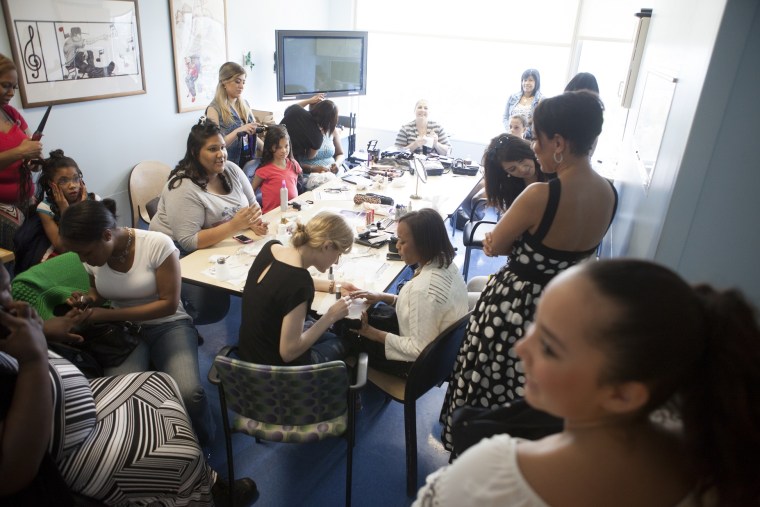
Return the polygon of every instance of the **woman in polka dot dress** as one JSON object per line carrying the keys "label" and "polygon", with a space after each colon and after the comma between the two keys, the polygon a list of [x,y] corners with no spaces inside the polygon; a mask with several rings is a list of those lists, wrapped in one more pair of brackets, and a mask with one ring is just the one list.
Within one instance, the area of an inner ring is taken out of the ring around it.
{"label": "woman in polka dot dress", "polygon": [[[544,287],[557,273],[592,255],[609,227],[617,206],[617,195],[611,183],[600,176],[591,167],[588,154],[600,132],[603,120],[603,106],[597,95],[587,91],[571,92],[542,101],[536,109],[534,116],[535,143],[533,149],[543,171],[558,175],[554,179],[529,185],[514,201],[493,231],[484,239],[484,252],[490,256],[509,254],[509,262],[490,279],[475,307],[464,342],[459,352],[441,412],[442,442],[447,449],[452,450],[450,427],[454,409],[464,406],[496,408],[523,396],[524,376],[514,350],[514,343],[522,337],[533,317],[534,309]],[[546,341],[551,341],[551,330],[546,330]]]}

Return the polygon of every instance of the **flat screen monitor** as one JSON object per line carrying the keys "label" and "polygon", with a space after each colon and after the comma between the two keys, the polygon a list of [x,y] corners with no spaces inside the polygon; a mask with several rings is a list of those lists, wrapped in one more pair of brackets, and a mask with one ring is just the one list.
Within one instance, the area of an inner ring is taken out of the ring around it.
{"label": "flat screen monitor", "polygon": [[367,82],[367,32],[353,31],[314,31],[276,30],[276,67],[278,100],[303,99],[318,93],[325,93],[329,97],[365,95]]}

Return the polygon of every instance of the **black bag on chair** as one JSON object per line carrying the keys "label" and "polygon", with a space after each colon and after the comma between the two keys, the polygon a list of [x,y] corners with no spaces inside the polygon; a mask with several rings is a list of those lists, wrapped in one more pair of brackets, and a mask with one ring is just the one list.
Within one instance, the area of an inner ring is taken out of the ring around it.
{"label": "black bag on chair", "polygon": [[130,322],[106,322],[91,324],[79,332],[83,337],[85,341],[77,345],[80,349],[89,354],[104,368],[119,366],[139,344],[140,326]]}
{"label": "black bag on chair", "polygon": [[453,449],[451,455],[452,459],[485,438],[500,434],[508,434],[513,437],[534,440],[562,431],[563,427],[563,420],[533,408],[521,399],[502,407],[491,409],[467,406],[458,408],[453,412],[451,432]]}

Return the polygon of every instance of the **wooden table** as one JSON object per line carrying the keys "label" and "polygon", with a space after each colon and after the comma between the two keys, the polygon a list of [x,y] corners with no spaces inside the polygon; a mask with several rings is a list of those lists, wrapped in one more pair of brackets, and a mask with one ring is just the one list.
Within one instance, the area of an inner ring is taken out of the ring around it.
{"label": "wooden table", "polygon": [[[265,214],[264,219],[269,222],[269,235],[262,237],[255,236],[251,230],[239,231],[255,239],[254,243],[243,245],[229,237],[210,248],[199,249],[181,259],[182,278],[185,282],[224,290],[231,294],[242,295],[247,274],[255,256],[266,242],[275,239],[279,223],[298,220],[305,224],[313,215],[323,210],[350,213],[363,211],[365,205],[355,206],[352,199],[356,193],[372,192],[392,197],[396,204],[411,205],[413,210],[433,206],[444,218],[454,213],[475,185],[480,182],[482,176],[459,176],[448,173],[443,175],[429,177],[427,183],[419,183],[419,193],[422,199],[411,199],[410,195],[415,191],[416,178],[408,174],[390,184],[379,187],[357,190],[356,186],[340,181],[325,184],[292,200],[301,204],[303,208],[298,212],[291,207],[284,213],[278,208]],[[334,271],[335,279],[349,281],[359,287],[374,290],[385,290],[393,283],[406,265],[401,261],[386,260],[387,245],[377,248],[355,244],[351,252],[342,256]],[[335,301],[335,296],[317,291],[312,308],[322,314]],[[231,278],[221,282],[214,274],[216,259],[224,255],[230,268]],[[365,225],[363,217],[347,217],[360,233]],[[317,278],[326,278],[328,274],[320,273],[311,267],[312,274]],[[382,219],[381,210],[376,211],[376,221]]]}

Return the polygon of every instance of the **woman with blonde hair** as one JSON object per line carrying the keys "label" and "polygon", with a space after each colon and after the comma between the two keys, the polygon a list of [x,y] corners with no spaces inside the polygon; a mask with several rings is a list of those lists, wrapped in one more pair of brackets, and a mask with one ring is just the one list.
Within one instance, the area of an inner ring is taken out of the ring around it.
{"label": "woman with blonde hair", "polygon": [[341,282],[341,296],[319,320],[307,322],[307,313],[313,301],[315,290],[332,293],[339,282],[327,280],[314,280],[307,269],[313,266],[322,273],[338,261],[339,257],[351,250],[354,239],[353,229],[342,216],[332,212],[322,211],[305,224],[298,223],[288,246],[273,239],[264,245],[250,268],[243,294],[241,326],[239,336],[239,353],[242,360],[262,364],[279,365],[320,363],[343,358],[349,351],[349,342],[327,330],[331,325],[347,316],[350,303],[349,293],[358,289],[353,284]]}
{"label": "woman with blonde hair", "polygon": [[448,135],[441,125],[428,119],[428,115],[429,105],[426,99],[421,99],[416,102],[414,110],[415,115],[415,119],[408,123],[402,125],[397,135],[395,142],[396,147],[414,152],[428,154],[430,153],[442,155],[448,155],[451,149]]}
{"label": "woman with blonde hair", "polygon": [[207,118],[220,126],[228,152],[228,159],[241,167],[253,156],[252,149],[252,143],[257,142],[255,149],[260,149],[261,142],[256,137],[256,129],[259,125],[255,121],[248,102],[242,96],[246,80],[246,71],[242,66],[234,62],[226,62],[219,68],[219,77],[214,100],[210,103],[205,112]]}

